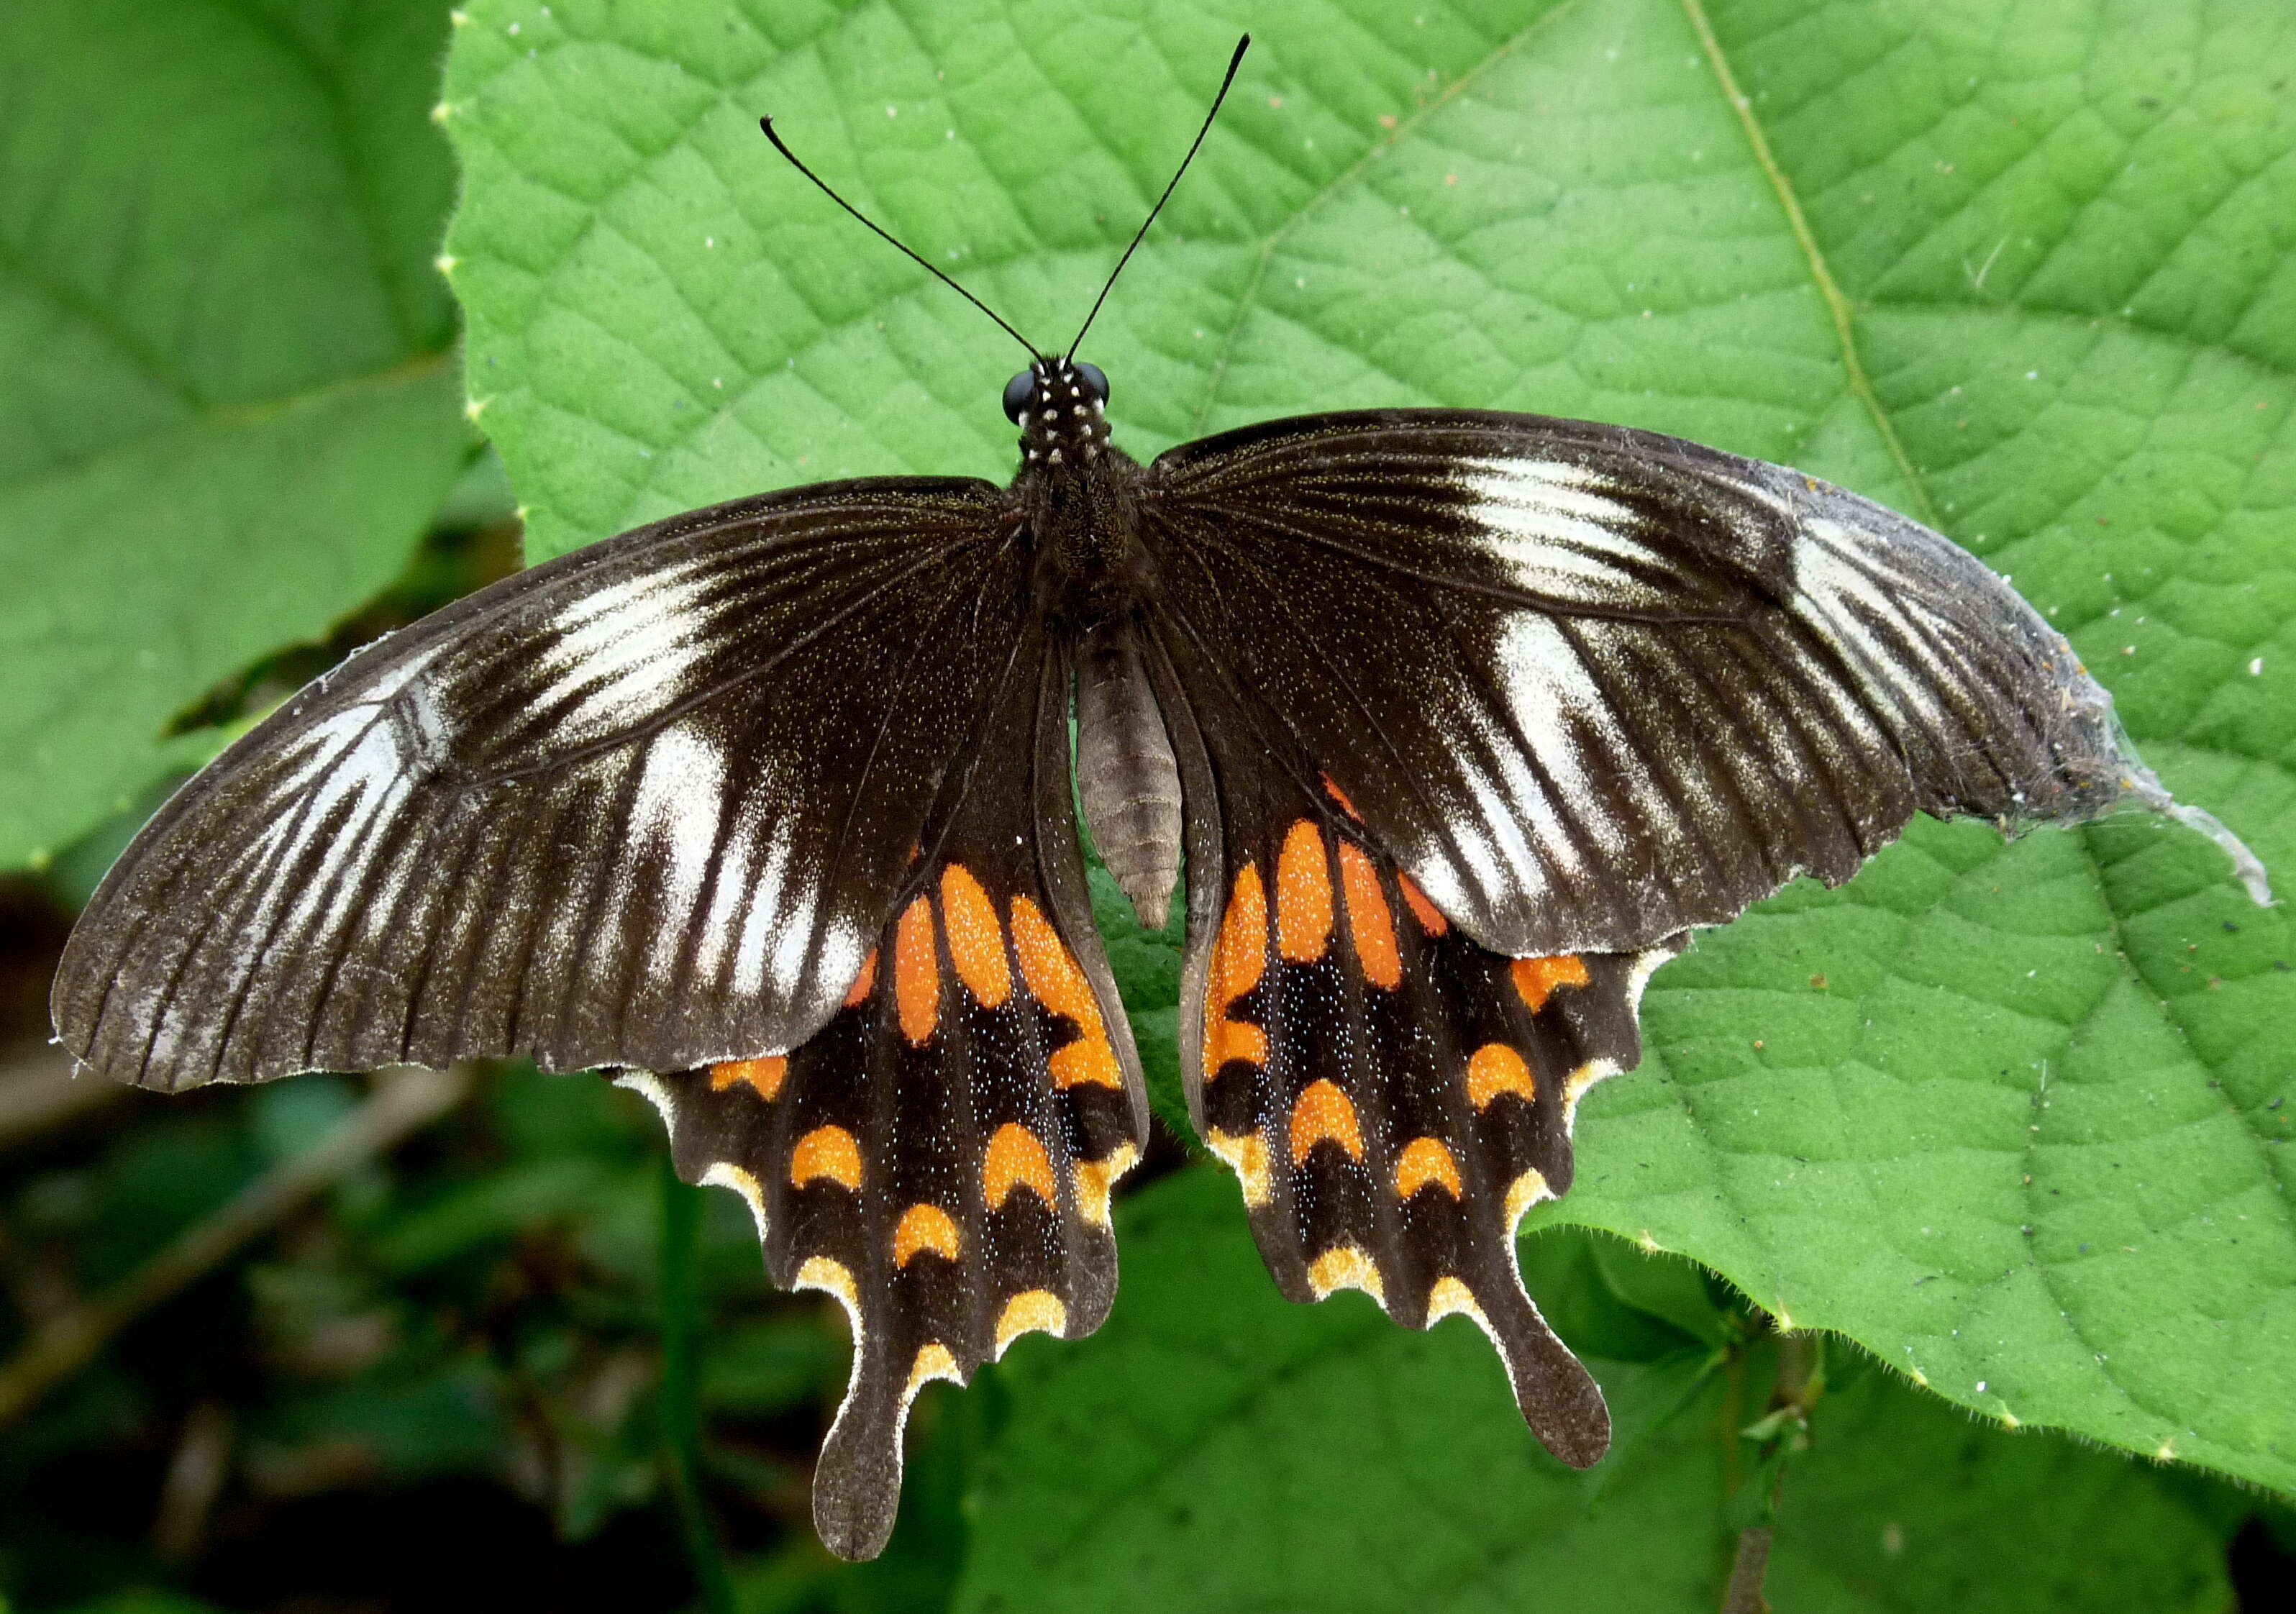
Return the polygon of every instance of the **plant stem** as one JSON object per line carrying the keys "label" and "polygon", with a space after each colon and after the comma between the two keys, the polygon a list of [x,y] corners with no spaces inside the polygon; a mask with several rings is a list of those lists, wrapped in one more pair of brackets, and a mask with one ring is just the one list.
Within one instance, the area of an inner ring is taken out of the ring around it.
{"label": "plant stem", "polygon": [[701,1192],[679,1180],[666,1151],[662,1157],[660,1277],[662,1308],[661,1435],[666,1462],[701,1606],[709,1614],[732,1614],[735,1605],[723,1553],[701,1484],[699,1388],[701,1309],[697,1262]]}
{"label": "plant stem", "polygon": [[1770,1606],[1763,1594],[1763,1585],[1774,1531],[1770,1525],[1758,1525],[1747,1528],[1740,1533],[1734,1563],[1722,1607],[1722,1614],[1769,1614]]}
{"label": "plant stem", "polygon": [[0,1371],[0,1426],[17,1417],[94,1359],[114,1336],[148,1312],[206,1276],[253,1241],[266,1234],[313,1197],[447,1112],[472,1090],[475,1069],[463,1063],[443,1072],[406,1067],[378,1072],[370,1095],[306,1151],[274,1167],[108,1290],[46,1323]]}

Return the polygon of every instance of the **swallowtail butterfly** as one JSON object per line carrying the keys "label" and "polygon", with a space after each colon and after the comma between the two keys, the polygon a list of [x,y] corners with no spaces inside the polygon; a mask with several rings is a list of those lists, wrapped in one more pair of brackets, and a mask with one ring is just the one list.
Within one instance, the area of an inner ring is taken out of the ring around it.
{"label": "swallowtail butterfly", "polygon": [[1021,437],[1013,483],[902,476],[800,487],[676,516],[531,569],[361,652],[289,700],[176,794],[117,863],[72,936],[53,995],[62,1041],[104,1074],[159,1090],[485,1055],[529,1055],[548,1070],[614,1069],[663,1111],[680,1174],[747,1199],[777,1282],[834,1294],[853,1320],[852,1379],[815,1480],[816,1521],[839,1553],[873,1555],[892,1528],[906,1409],[927,1381],[964,1379],[1030,1330],[1078,1339],[1102,1323],[1117,1278],[1110,1192],[1146,1143],[1142,1069],[1092,919],[1075,809],[1145,924],[1159,928],[1185,868],[1184,1079],[1198,1133],[1234,1169],[1270,1273],[1296,1301],[1359,1288],[1410,1328],[1464,1312],[1496,1342],[1531,1430],[1563,1462],[1591,1465],[1610,1440],[1603,1396],[1523,1291],[1512,1235],[1526,1208],[1570,1186],[1572,1111],[1589,1085],[1636,1064],[1642,987],[1694,927],[1723,924],[1800,873],[1843,881],[1920,810],[2017,826],[2086,821],[2125,800],[2185,815],[2120,743],[2110,701],[2058,634],[1982,564],[1931,530],[1802,473],[1636,430],[1521,414],[1414,408],[1283,419],[1184,445],[1142,466],[1110,440],[1107,379],[1070,347],[1015,375],[1003,400]]}

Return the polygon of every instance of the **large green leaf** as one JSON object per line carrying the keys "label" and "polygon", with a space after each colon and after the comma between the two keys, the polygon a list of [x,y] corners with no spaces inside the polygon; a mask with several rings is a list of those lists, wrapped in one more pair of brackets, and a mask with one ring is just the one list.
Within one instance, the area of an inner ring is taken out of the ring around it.
{"label": "large green leaf", "polygon": [[[1621,1431],[1614,1457],[1583,1475],[1545,1455],[1519,1426],[1498,1364],[1464,1320],[1417,1335],[1393,1329],[1362,1299],[1299,1308],[1275,1297],[1233,1207],[1234,1188],[1203,1166],[1138,1195],[1125,1209],[1125,1291],[1089,1352],[1030,1340],[999,1371],[1014,1410],[976,1473],[980,1502],[958,1607],[969,1610],[1563,1609],[1676,1614],[1718,1607],[1729,1541],[1721,1478],[1724,1376],[1680,1333],[1628,1361],[1596,1359]],[[1800,1611],[2220,1610],[2226,1599],[2214,1534],[2151,1473],[2058,1439],[2016,1439],[1987,1430],[1869,1369],[1818,1404],[1810,1453],[1788,1468],[1768,1590],[1776,1607]],[[1590,1353],[1631,1346],[1614,1300],[1589,1291],[1600,1264],[1536,1249],[1551,1300],[1608,1328],[1572,1341]]]}
{"label": "large green leaf", "polygon": [[468,450],[450,361],[455,311],[430,262],[452,188],[448,152],[426,119],[447,20],[436,0],[15,0],[0,9],[0,868],[41,860],[122,806],[176,755],[161,739],[168,719],[219,679],[278,645],[316,636],[397,571]]}
{"label": "large green leaf", "polygon": [[[994,328],[838,213],[763,146],[760,112],[869,211],[1046,342],[1063,340],[1191,132],[1241,25],[1259,37],[1226,117],[1094,332],[1121,441],[1143,455],[1204,430],[1310,407],[1418,402],[1513,407],[1624,421],[1805,466],[1934,521],[2002,568],[2073,637],[2172,786],[2215,808],[2267,859],[2296,870],[2296,587],[2291,363],[2296,356],[2295,18],[2277,8],[2088,3],[1882,6],[1502,3],[1415,12],[1328,0],[1091,14],[1066,5],[777,7],[479,4],[449,61],[448,117],[469,179],[450,243],[471,323],[471,377],[546,553],[717,497],[846,472],[1005,472],[1013,454],[995,396],[1018,356]],[[2273,1378],[2296,1334],[2288,1092],[2296,1065],[2296,940],[2282,914],[2249,905],[2214,846],[2186,830],[2136,817],[2005,847],[1986,829],[1924,824],[1841,893],[1792,889],[1660,974],[1651,997],[1652,1057],[1587,1104],[1578,1188],[1546,1215],[1611,1227],[1706,1262],[1797,1323],[1838,1329],[1965,1406],[2296,1488],[2296,1405]]]}

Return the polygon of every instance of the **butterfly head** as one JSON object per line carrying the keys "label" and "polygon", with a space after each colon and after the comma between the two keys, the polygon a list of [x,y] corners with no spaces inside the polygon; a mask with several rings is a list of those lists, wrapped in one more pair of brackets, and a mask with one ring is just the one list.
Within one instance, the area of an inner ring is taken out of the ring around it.
{"label": "butterfly head", "polygon": [[1110,389],[1105,373],[1093,365],[1055,357],[1039,359],[1012,379],[1004,393],[1004,406],[1008,417],[1022,430],[1021,444],[1027,463],[1042,464],[1080,463],[1097,460],[1107,447],[1110,432],[1104,412]]}

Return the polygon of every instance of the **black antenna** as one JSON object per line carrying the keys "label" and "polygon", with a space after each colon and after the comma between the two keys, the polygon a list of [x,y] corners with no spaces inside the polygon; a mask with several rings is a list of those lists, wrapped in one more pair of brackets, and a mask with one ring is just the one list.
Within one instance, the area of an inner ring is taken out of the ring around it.
{"label": "black antenna", "polygon": [[844,210],[977,307],[1041,362],[1045,357],[1007,322],[954,279],[867,217],[825,183],[790,150],[775,130],[771,116],[760,119],[761,129],[778,152],[806,177]]}
{"label": "black antenna", "polygon": [[1189,167],[1209,133],[1252,40],[1248,32],[1240,38],[1218,93],[1194,140],[1171,179],[1116,266],[1063,359],[1071,360],[1116,281]]}

